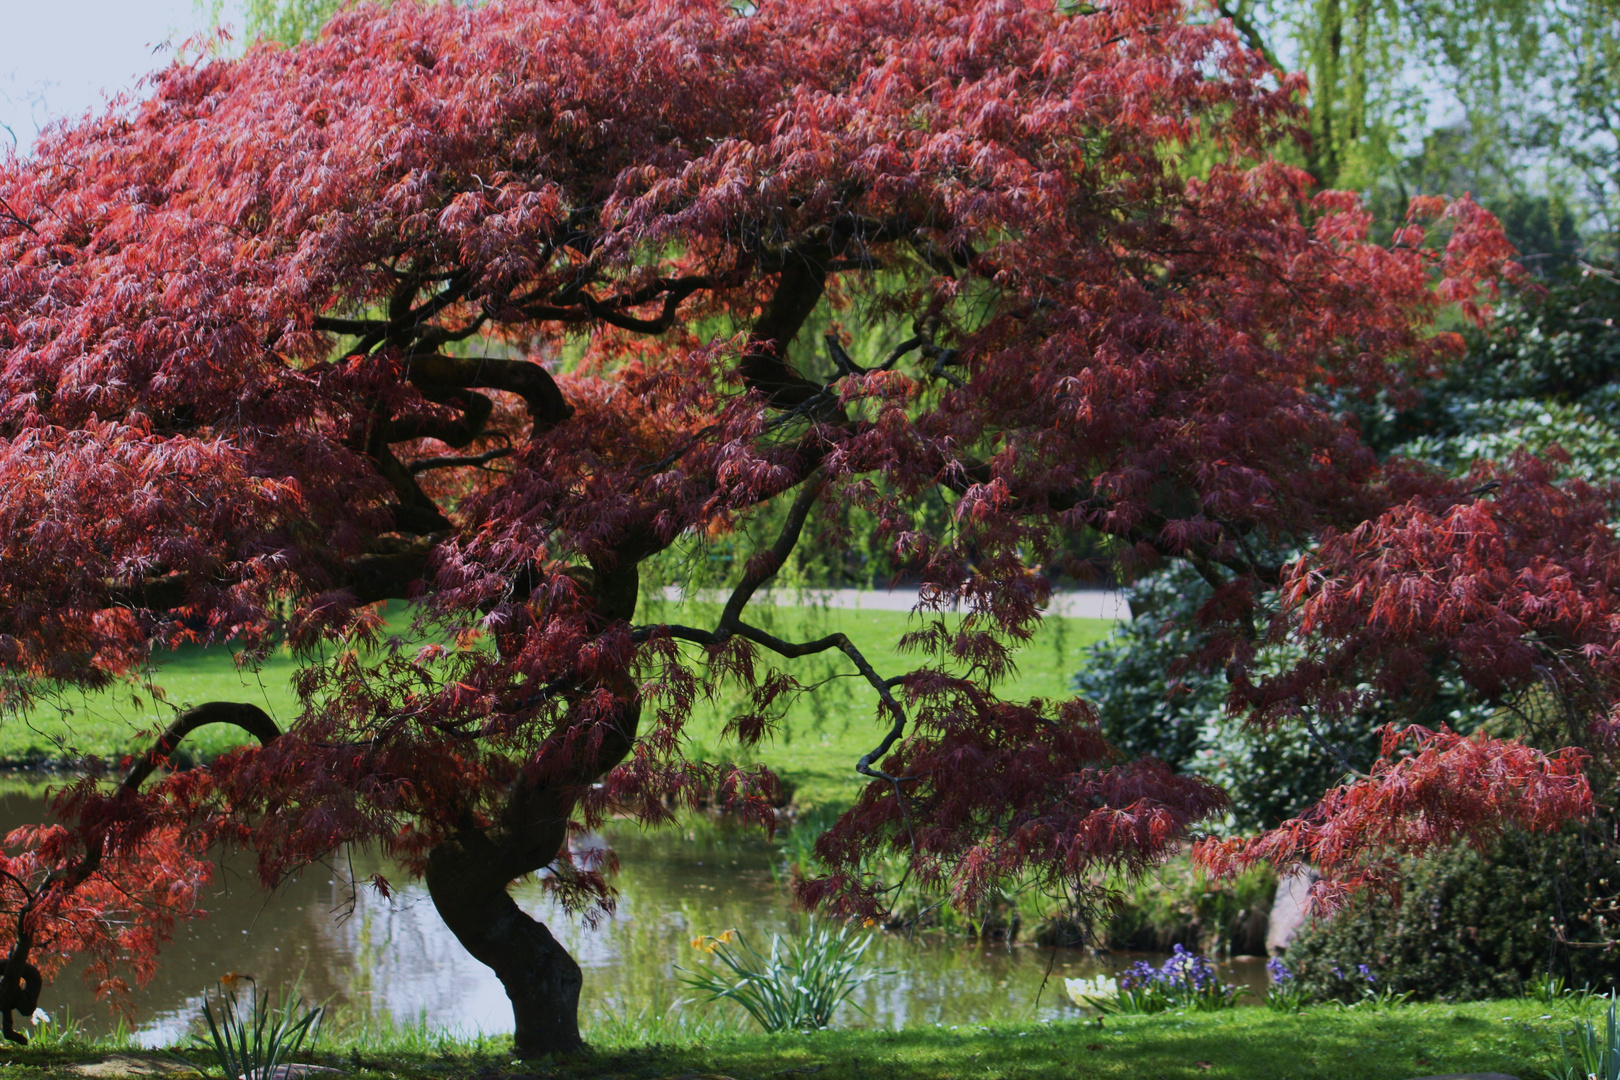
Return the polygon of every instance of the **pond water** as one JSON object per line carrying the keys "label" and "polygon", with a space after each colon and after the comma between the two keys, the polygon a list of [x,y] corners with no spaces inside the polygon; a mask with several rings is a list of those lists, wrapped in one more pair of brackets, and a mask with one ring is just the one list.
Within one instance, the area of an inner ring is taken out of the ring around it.
{"label": "pond water", "polygon": [[[511,1030],[510,1004],[494,974],[467,955],[440,922],[423,887],[395,878],[397,890],[389,900],[348,883],[387,867],[356,852],[329,869],[311,870],[270,896],[259,889],[244,859],[225,861],[205,902],[210,917],[181,925],[163,954],[157,978],[133,993],[138,1039],[154,1046],[182,1040],[199,1013],[203,992],[228,972],[252,974],[262,989],[298,985],[306,999],[331,1003],[336,1024],[387,1014],[400,1023],[424,1022],[433,1031],[502,1033]],[[626,1019],[674,1015],[693,1021],[737,1014],[731,1005],[677,1004],[684,995],[675,967],[699,960],[691,939],[737,927],[767,949],[772,934],[803,928],[804,916],[792,910],[779,847],[756,829],[732,828],[697,819],[686,826],[645,833],[632,826],[608,829],[604,838],[620,857],[618,909],[591,928],[561,911],[537,883],[518,884],[513,893],[525,909],[546,923],[585,969],[580,1021],[585,1030]],[[1064,994],[1062,978],[1111,972],[1142,958],[1142,954],[1095,958],[1086,951],[972,942],[941,934],[879,934],[867,957],[884,973],[861,988],[835,1019],[838,1025],[891,1027],[1048,1019],[1078,1014]],[[109,1013],[71,970],[46,987],[41,1006],[57,1015],[66,1010],[89,1033],[108,1029]],[[44,819],[41,788],[0,795],[0,824],[5,830]],[[1224,966],[1225,976],[1258,989],[1264,985],[1263,961],[1239,959]]]}

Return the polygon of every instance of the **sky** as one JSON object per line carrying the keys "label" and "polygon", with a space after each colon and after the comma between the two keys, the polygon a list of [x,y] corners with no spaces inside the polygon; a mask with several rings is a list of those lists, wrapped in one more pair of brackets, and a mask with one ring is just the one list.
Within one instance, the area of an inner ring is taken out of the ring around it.
{"label": "sky", "polygon": [[211,26],[207,5],[190,0],[0,0],[0,126],[0,154],[13,146],[26,153],[43,125],[58,118],[80,116],[87,110],[100,110],[107,95],[132,88],[140,76],[168,63],[174,55],[169,42],[177,43]]}

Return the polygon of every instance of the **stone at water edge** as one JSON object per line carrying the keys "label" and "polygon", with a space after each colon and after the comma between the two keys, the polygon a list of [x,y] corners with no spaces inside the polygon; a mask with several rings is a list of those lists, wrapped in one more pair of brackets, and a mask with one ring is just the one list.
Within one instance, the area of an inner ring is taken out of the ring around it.
{"label": "stone at water edge", "polygon": [[[109,1055],[98,1062],[83,1063],[66,1066],[65,1071],[68,1075],[86,1078],[104,1078],[108,1080],[130,1080],[137,1078],[197,1076],[198,1070],[171,1057],[155,1054],[136,1054],[121,1053]],[[243,1077],[238,1080],[309,1080],[309,1078],[342,1074],[342,1070],[315,1065],[299,1064],[280,1065],[261,1076],[256,1072],[253,1077]]]}
{"label": "stone at water edge", "polygon": [[[733,1080],[733,1078],[716,1074],[689,1073],[676,1076],[661,1078],[661,1080]],[[542,1080],[538,1074],[528,1073],[508,1073],[499,1075],[498,1080]],[[820,1071],[816,1068],[807,1069],[801,1068],[787,1070],[774,1075],[782,1075],[812,1071]]]}
{"label": "stone at water edge", "polygon": [[311,1077],[342,1074],[342,1070],[329,1067],[307,1064],[294,1063],[279,1065],[268,1071],[255,1071],[252,1076],[239,1078],[241,1080],[306,1080]]}
{"label": "stone at water edge", "polygon": [[112,1054],[99,1061],[65,1066],[64,1070],[69,1076],[93,1078],[134,1078],[196,1075],[196,1070],[173,1059],[157,1055],[129,1054]]}
{"label": "stone at water edge", "polygon": [[1303,926],[1307,918],[1310,888],[1321,877],[1317,871],[1309,867],[1294,869],[1279,880],[1269,919],[1266,940],[1267,951],[1273,955],[1284,951]]}

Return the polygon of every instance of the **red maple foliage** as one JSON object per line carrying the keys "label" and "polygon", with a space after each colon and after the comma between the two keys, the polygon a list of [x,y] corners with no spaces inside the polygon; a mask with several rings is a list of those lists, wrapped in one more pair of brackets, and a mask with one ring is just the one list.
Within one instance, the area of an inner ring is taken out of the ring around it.
{"label": "red maple foliage", "polygon": [[1323,874],[1312,895],[1316,903],[1330,908],[1367,884],[1399,891],[1399,855],[1421,854],[1464,837],[1480,844],[1510,825],[1526,830],[1547,831],[1592,811],[1591,792],[1581,770],[1586,755],[1571,747],[1551,756],[1517,743],[1480,734],[1470,738],[1411,725],[1402,729],[1384,729],[1380,758],[1369,774],[1329,790],[1306,814],[1255,838],[1201,841],[1196,850],[1202,864],[1220,873],[1231,873],[1264,860],[1279,865],[1311,865]]}
{"label": "red maple foliage", "polygon": [[[350,10],[307,45],[169,67],[123,110],[52,131],[0,170],[0,692],[17,708],[53,681],[98,686],[129,677],[165,646],[231,640],[254,656],[283,643],[303,659],[301,714],[276,724],[252,707],[216,703],[185,713],[117,788],[80,783],[58,801],[59,826],[15,836],[3,874],[16,914],[0,1009],[27,1005],[33,957],[135,957],[137,978],[174,919],[193,910],[207,843],[250,845],[267,884],[345,844],[371,844],[422,876],[451,930],[509,989],[521,1054],[577,1047],[578,965],[506,893],[511,880],[545,868],[572,899],[605,896],[603,880],[568,860],[569,825],[623,813],[656,824],[707,792],[768,821],[772,774],[687,758],[682,728],[695,700],[725,681],[752,688],[754,707],[731,728],[741,744],[765,739],[779,701],[804,689],[761,664],[837,649],[870,685],[877,719],[864,796],[818,844],[835,873],[803,885],[804,900],[869,915],[884,904],[868,860],[887,852],[964,905],[1021,873],[1078,882],[1099,866],[1148,866],[1225,803],[1218,789],[1111,750],[1082,702],[1002,701],[993,688],[1049,595],[1040,568],[1085,529],[1115,538],[1125,567],[1185,558],[1214,582],[1236,699],[1268,724],[1332,701],[1358,664],[1398,694],[1424,650],[1446,649],[1504,681],[1535,678],[1535,651],[1586,655],[1600,680],[1615,638],[1605,584],[1615,556],[1597,497],[1519,461],[1487,492],[1374,458],[1336,400],[1406,390],[1461,349],[1433,320],[1448,304],[1475,315],[1512,254],[1493,218],[1468,201],[1420,200],[1389,246],[1368,242],[1369,213],[1277,158],[1298,133],[1300,80],[1272,72],[1224,24],[1191,22],[1179,0],[1121,0],[1069,14],[1039,0],[768,0],[741,14],[711,0],[494,2]],[[915,671],[879,672],[849,637],[785,642],[750,623],[747,606],[829,504],[867,507],[922,592]],[[1371,844],[1485,828],[1504,815],[1543,824],[1586,805],[1575,759],[1429,735],[1421,753],[1329,798],[1324,815],[1451,813],[1426,827],[1362,829]],[[716,626],[637,622],[640,565],[685,537],[715,535],[790,500],[781,536],[747,563]],[[1285,678],[1256,686],[1243,674],[1259,640],[1243,633],[1260,595],[1281,587],[1297,607],[1271,633],[1316,635],[1322,651]],[[142,787],[187,731],[216,720],[242,725],[263,744]],[[817,310],[893,347],[869,367],[849,357],[850,335],[798,341]],[[414,599],[422,646],[383,638],[377,602]],[[1435,793],[1454,772],[1499,784],[1464,804]],[[1286,851],[1328,862],[1348,834],[1316,831]],[[930,530],[920,507],[943,493],[949,525]],[[1302,543],[1311,553],[1287,566],[1265,554]]]}

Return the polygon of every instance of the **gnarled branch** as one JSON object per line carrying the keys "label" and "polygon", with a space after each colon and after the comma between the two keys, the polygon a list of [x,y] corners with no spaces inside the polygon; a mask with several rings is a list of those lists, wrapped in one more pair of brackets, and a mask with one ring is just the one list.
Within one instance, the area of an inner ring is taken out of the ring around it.
{"label": "gnarled branch", "polygon": [[200,728],[211,724],[226,723],[240,728],[266,746],[282,734],[273,719],[261,708],[250,703],[215,701],[196,706],[179,714],[151,746],[132,766],[119,787],[135,793],[154,770],[162,764],[188,735]]}
{"label": "gnarled branch", "polygon": [[427,396],[459,390],[490,389],[512,392],[523,398],[533,422],[531,438],[550,430],[571,417],[574,411],[563,396],[549,372],[541,365],[530,361],[479,357],[455,357],[436,354],[417,354],[409,358],[408,379]]}
{"label": "gnarled branch", "polygon": [[873,767],[873,762],[888,751],[903,734],[906,721],[905,711],[892,692],[892,683],[881,676],[854,643],[841,631],[810,642],[792,643],[741,621],[741,612],[759,588],[779,571],[799,540],[807,515],[824,488],[825,479],[819,470],[811,474],[793,504],[772,548],[756,556],[726,603],[715,631],[706,631],[676,624],[638,628],[633,636],[641,642],[659,632],[708,646],[720,644],[737,635],[791,659],[836,649],[844,653],[878,694],[894,722],[877,748],[861,757],[855,766],[858,773],[893,784],[910,832],[910,818],[899,785],[913,778],[895,777]]}
{"label": "gnarled branch", "polygon": [[[259,707],[250,703],[208,702],[179,714],[146,752],[133,765],[119,786],[119,794],[133,796],[144,782],[173,752],[187,735],[201,727],[216,723],[228,723],[240,727],[266,745],[278,738],[281,732],[272,718]],[[84,881],[99,868],[103,854],[103,841],[97,836],[93,842],[88,841],[85,856],[72,866],[55,871],[49,875],[41,889],[56,884],[62,884],[71,889]]]}
{"label": "gnarled branch", "polygon": [[762,314],[752,328],[739,370],[748,386],[762,393],[774,408],[794,408],[824,391],[820,384],[801,375],[787,361],[787,348],[823,296],[828,266],[834,254],[825,243],[790,249],[783,264],[776,289]]}
{"label": "gnarled branch", "polygon": [[494,448],[477,455],[461,456],[439,456],[416,460],[409,463],[407,467],[413,475],[422,472],[445,468],[480,466],[489,462],[509,456],[515,452],[510,446]]}

